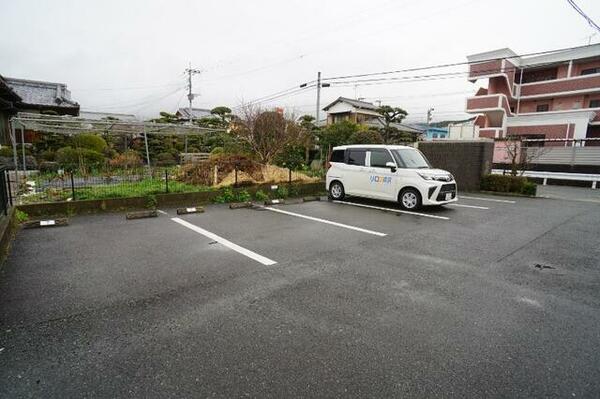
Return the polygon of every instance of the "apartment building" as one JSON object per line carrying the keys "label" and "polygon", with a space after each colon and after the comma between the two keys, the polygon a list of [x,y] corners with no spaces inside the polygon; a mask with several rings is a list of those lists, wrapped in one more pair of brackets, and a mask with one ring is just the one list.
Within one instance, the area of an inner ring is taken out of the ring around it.
{"label": "apartment building", "polygon": [[[521,57],[508,48],[471,55],[467,57],[470,64],[468,80],[474,83],[483,80],[488,80],[487,88],[480,88],[474,96],[466,99],[466,112],[477,115],[475,122],[480,128],[479,137],[500,138],[517,135],[528,138],[567,139],[600,138],[600,43],[541,55]],[[551,144],[564,146],[566,142],[556,142]],[[585,145],[600,144],[592,141]]]}

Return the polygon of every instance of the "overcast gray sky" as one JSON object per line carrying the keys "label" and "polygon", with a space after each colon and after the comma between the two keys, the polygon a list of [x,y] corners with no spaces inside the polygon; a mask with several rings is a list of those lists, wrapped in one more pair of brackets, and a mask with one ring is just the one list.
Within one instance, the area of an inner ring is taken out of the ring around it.
{"label": "overcast gray sky", "polygon": [[[399,69],[466,60],[465,55],[508,46],[519,54],[587,44],[594,31],[564,0],[505,0],[501,2],[486,0],[351,0],[317,1],[308,0],[132,1],[0,0],[3,19],[0,28],[0,74],[5,76],[67,83],[74,99],[86,110],[134,113],[143,117],[155,116],[160,110],[173,111],[186,105],[184,70],[189,63],[205,72],[194,78],[195,107],[235,106],[315,79],[318,70],[324,77]],[[461,118],[466,96],[477,88],[462,77],[440,80],[326,88],[322,89],[322,106],[339,96],[360,97],[408,109],[411,121],[423,120],[428,106],[436,107],[435,120]],[[315,90],[310,89],[303,93],[262,104],[266,107],[281,106],[298,114],[315,113]],[[599,24],[600,20],[600,0],[575,0]],[[592,43],[600,42],[600,33],[591,38]]]}

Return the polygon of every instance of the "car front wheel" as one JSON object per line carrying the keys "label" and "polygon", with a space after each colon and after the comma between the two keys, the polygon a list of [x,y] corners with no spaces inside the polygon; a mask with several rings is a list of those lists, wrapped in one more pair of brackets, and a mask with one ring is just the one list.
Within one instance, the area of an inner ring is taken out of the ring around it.
{"label": "car front wheel", "polygon": [[402,191],[399,197],[399,201],[402,208],[406,210],[415,210],[421,207],[421,197],[419,192],[414,189],[410,188]]}
{"label": "car front wheel", "polygon": [[329,194],[329,198],[333,200],[343,200],[345,196],[345,192],[342,183],[335,181],[330,185]]}

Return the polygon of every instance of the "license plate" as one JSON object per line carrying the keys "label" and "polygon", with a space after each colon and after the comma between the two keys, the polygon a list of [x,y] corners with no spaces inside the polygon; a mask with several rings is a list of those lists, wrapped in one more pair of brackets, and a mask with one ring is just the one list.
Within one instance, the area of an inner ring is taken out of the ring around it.
{"label": "license plate", "polygon": [[452,193],[446,193],[445,196],[445,200],[448,201],[452,199]]}

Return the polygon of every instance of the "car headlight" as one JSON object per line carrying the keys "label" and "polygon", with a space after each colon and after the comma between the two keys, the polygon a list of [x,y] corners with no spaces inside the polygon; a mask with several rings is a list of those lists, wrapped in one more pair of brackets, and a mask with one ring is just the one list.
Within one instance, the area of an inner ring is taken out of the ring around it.
{"label": "car headlight", "polygon": [[434,180],[434,177],[433,176],[417,173],[419,176],[425,180]]}

